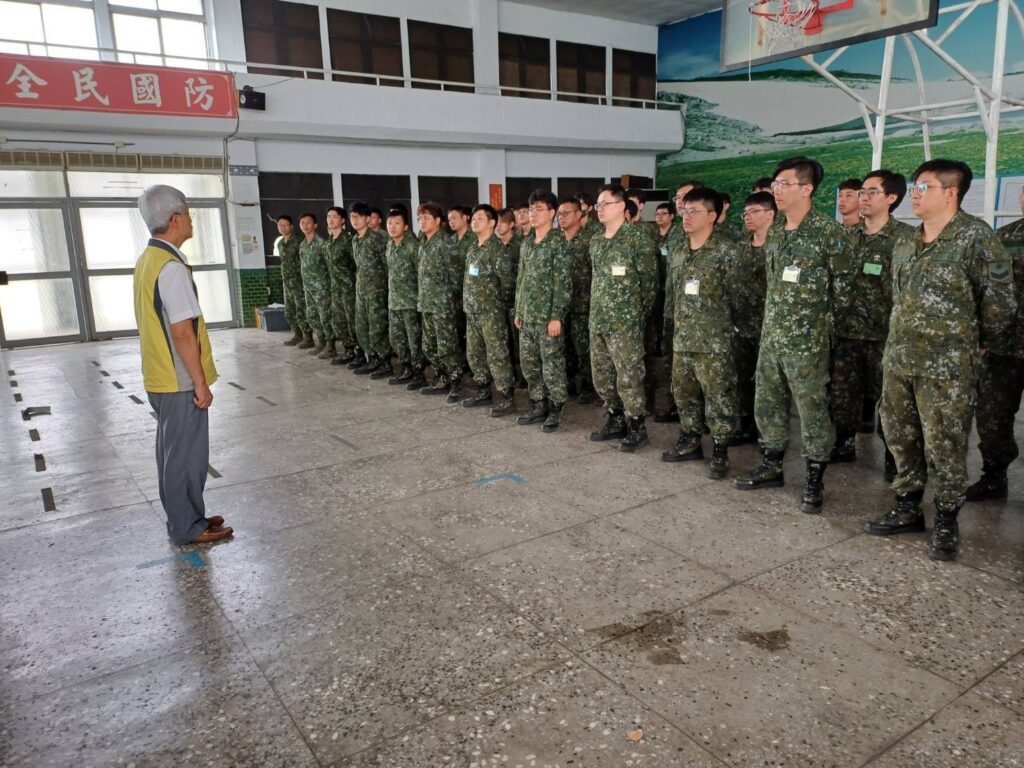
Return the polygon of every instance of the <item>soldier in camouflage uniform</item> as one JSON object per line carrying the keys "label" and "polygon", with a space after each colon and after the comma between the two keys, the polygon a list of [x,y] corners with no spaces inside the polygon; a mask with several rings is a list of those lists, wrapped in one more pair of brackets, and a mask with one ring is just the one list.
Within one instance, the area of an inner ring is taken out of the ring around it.
{"label": "soldier in camouflage uniform", "polygon": [[716,227],[716,232],[731,242],[737,244],[743,244],[747,239],[745,232],[741,232],[727,217],[731,204],[731,197],[726,192],[720,192],[723,202],[723,211],[719,221]]}
{"label": "soldier in camouflage uniform", "polygon": [[516,228],[519,236],[523,241],[531,234],[532,226],[529,216],[529,206],[526,201],[513,207],[516,221]]}
{"label": "soldier in camouflage uniform", "polygon": [[967,488],[966,456],[979,367],[984,353],[1012,355],[1015,347],[1016,302],[1010,258],[990,226],[959,209],[973,179],[969,167],[960,161],[932,160],[918,166],[910,189],[914,212],[923,222],[912,234],[901,236],[892,252],[893,308],[885,351],[881,417],[885,437],[896,460],[896,506],[885,515],[867,524],[869,533],[884,535],[924,530],[924,517],[920,504],[927,480],[933,481],[936,513],[928,556],[941,561],[956,558],[959,546],[958,514]]}
{"label": "soldier in camouflage uniform", "polygon": [[388,279],[386,253],[388,238],[382,232],[369,229],[370,206],[360,201],[351,206],[349,216],[354,232],[352,245],[354,261],[356,265],[356,333],[360,346],[366,351],[366,362],[354,368],[353,373],[360,375],[378,374],[374,378],[390,377],[391,371],[388,318]]}
{"label": "soldier in camouflage uniform", "polygon": [[277,220],[278,230],[281,236],[275,241],[274,248],[275,255],[279,257],[281,263],[286,319],[294,334],[292,338],[283,343],[287,346],[297,346],[303,350],[314,346],[311,330],[306,315],[305,297],[302,279],[299,249],[302,239],[294,233],[294,224],[290,215],[280,215]]}
{"label": "soldier in camouflage uniform", "polygon": [[[860,209],[864,218],[847,230],[852,252],[848,269],[836,275],[835,335],[832,364],[831,397],[831,414],[836,427],[837,439],[832,462],[853,462],[856,457],[856,434],[862,420],[864,399],[877,403],[881,396],[882,374],[882,357],[892,305],[892,250],[898,238],[912,229],[890,215],[899,205],[906,192],[906,178],[889,170],[877,170],[868,175],[856,193],[861,198]],[[886,475],[890,482],[895,475],[895,463],[886,449]]]}
{"label": "soldier in camouflage uniform", "polygon": [[[658,273],[657,227],[653,223],[642,219],[640,213],[643,201],[634,190],[627,190],[626,211],[626,221],[640,236],[644,244],[645,262],[653,266],[656,276]],[[645,322],[644,340],[645,354],[645,410],[649,412],[654,409],[657,389],[656,358],[659,351],[656,346],[659,326],[663,328],[663,318],[654,318],[653,304]]]}
{"label": "soldier in camouflage uniform", "polygon": [[728,469],[728,445],[737,428],[737,387],[734,351],[737,248],[715,226],[722,207],[721,199],[712,189],[694,189],[685,196],[682,210],[685,235],[671,250],[666,290],[673,293],[674,321],[672,387],[680,418],[680,433],[676,446],[662,454],[662,461],[677,462],[703,459],[702,436],[705,426],[709,427],[714,446],[712,460],[706,474],[713,479],[724,478]]}
{"label": "soldier in camouflage uniform", "polygon": [[852,178],[843,181],[839,185],[837,195],[837,209],[841,218],[840,223],[845,230],[851,230],[860,224],[860,210],[858,193],[862,186],[861,179]]}
{"label": "soldier in camouflage uniform", "polygon": [[451,232],[452,243],[454,247],[452,253],[454,274],[458,275],[457,296],[457,326],[461,353],[465,356],[466,344],[466,317],[463,305],[462,292],[463,288],[461,276],[465,273],[466,256],[475,239],[470,229],[469,225],[471,210],[468,206],[456,205],[451,208],[448,213],[448,221]]}
{"label": "soldier in camouflage uniform", "polygon": [[666,288],[669,255],[683,240],[682,220],[677,214],[676,205],[670,201],[658,204],[655,215],[655,223],[657,227],[656,243],[656,251],[658,259],[658,290],[651,321],[655,328],[655,343],[654,377],[656,382],[665,382],[668,390],[668,408],[666,414],[655,415],[655,421],[678,421],[679,416],[672,391],[671,380],[673,359],[672,322],[665,314],[666,300]]}
{"label": "soldier in camouflage uniform", "polygon": [[589,326],[591,271],[589,248],[590,236],[582,229],[582,215],[577,201],[571,198],[561,201],[557,213],[559,229],[565,240],[570,254],[572,282],[572,291],[566,333],[568,340],[566,347],[567,371],[569,395],[575,395],[575,376],[580,375],[580,387],[578,391],[578,400],[582,405],[594,402],[595,394],[591,379],[591,366],[589,346]]}
{"label": "soldier in camouflage uniform", "polygon": [[777,212],[775,201],[771,193],[761,192],[748,195],[744,204],[743,219],[748,235],[738,248],[738,279],[736,285],[737,294],[736,335],[735,339],[738,392],[739,429],[733,441],[734,445],[756,442],[757,432],[754,414],[756,369],[765,304],[766,281],[764,245]]}
{"label": "soldier in camouflage uniform", "polygon": [[331,286],[332,310],[331,314],[335,343],[340,342],[343,350],[338,352],[332,343],[327,351],[334,352],[330,362],[335,365],[346,364],[362,356],[362,350],[358,349],[354,331],[355,285],[355,266],[352,254],[352,235],[345,230],[346,211],[339,207],[330,207],[327,214],[328,238],[326,242],[328,268]]}
{"label": "soldier in camouflage uniform", "polygon": [[[967,502],[1006,497],[1008,493],[1006,469],[1018,456],[1018,448],[1014,436],[1014,422],[1024,388],[1024,313],[1020,309],[1024,292],[1024,217],[999,229],[997,233],[1012,260],[1018,310],[1016,342],[1012,356],[990,352],[980,373],[978,389],[977,428],[980,440],[979,445],[983,461],[983,476],[966,490]],[[1019,201],[1024,214],[1024,190]]]}
{"label": "soldier in camouflage uniform", "polygon": [[319,355],[326,349],[329,338],[333,340],[333,329],[331,317],[331,304],[330,277],[328,268],[326,243],[317,233],[317,219],[313,213],[305,213],[300,218],[300,228],[305,237],[299,248],[301,271],[306,302],[307,317],[311,330],[316,336],[316,343],[309,353],[313,355]]}
{"label": "soldier in camouflage uniform", "polygon": [[463,295],[467,318],[467,357],[469,366],[478,389],[477,394],[462,401],[465,407],[479,407],[493,402],[491,383],[495,384],[502,398],[501,402],[490,411],[493,417],[503,416],[513,411],[514,379],[509,353],[507,308],[513,300],[515,285],[512,275],[512,267],[508,252],[494,233],[498,215],[492,205],[480,204],[471,211],[471,227],[474,239],[467,253]]}
{"label": "soldier in camouflage uniform", "polygon": [[[504,208],[498,211],[498,221],[495,229],[495,233],[510,264],[513,282],[514,286],[518,277],[520,250],[522,240],[515,225],[515,212],[510,208]],[[525,380],[522,375],[519,356],[519,331],[514,324],[514,290],[507,310],[507,318],[510,354],[510,359],[512,364],[517,386],[525,388]]]}
{"label": "soldier in camouflage uniform", "polygon": [[460,398],[463,361],[458,341],[456,318],[456,283],[460,277],[453,273],[453,245],[450,238],[441,229],[443,210],[439,204],[425,201],[417,210],[418,223],[423,239],[420,244],[418,263],[418,307],[422,317],[423,353],[434,369],[433,385],[420,388],[421,394],[448,394],[450,402],[457,402]]}
{"label": "soldier in camouflage uniform", "polygon": [[828,392],[834,273],[848,269],[849,247],[839,224],[813,208],[812,197],[825,174],[820,164],[806,157],[793,157],[778,164],[773,185],[776,204],[781,215],[771,229],[765,244],[767,293],[756,379],[755,413],[764,459],[759,467],[734,482],[742,490],[784,485],[782,463],[789,439],[791,406],[795,403],[800,416],[807,475],[800,509],[810,514],[823,510],[823,476],[834,446],[834,428],[830,417]]}
{"label": "soldier in camouflage uniform", "polygon": [[396,206],[389,211],[386,221],[387,232],[390,237],[386,252],[388,277],[389,335],[391,346],[398,358],[400,370],[397,376],[389,378],[389,385],[409,384],[416,381],[419,386],[423,386],[423,370],[425,362],[422,352],[422,333],[420,317],[417,307],[418,295],[417,281],[419,242],[409,231],[408,214],[405,206]]}
{"label": "soldier in camouflage uniform", "polygon": [[557,430],[561,423],[563,407],[568,397],[565,367],[565,353],[562,323],[569,309],[572,284],[569,253],[563,237],[553,226],[558,201],[551,193],[537,190],[529,197],[531,233],[521,244],[519,270],[516,289],[515,324],[520,330],[520,350],[523,372],[527,380],[531,409],[517,420],[518,425],[527,425],[543,421],[543,429],[547,432]]}
{"label": "soldier in camouflage uniform", "polygon": [[652,262],[646,237],[625,221],[626,195],[621,185],[610,184],[602,187],[595,208],[605,228],[605,234],[592,238],[590,247],[592,270],[590,331],[591,335],[591,357],[594,383],[607,408],[607,420],[604,426],[590,435],[592,441],[621,439],[619,450],[633,452],[648,441],[645,424],[646,410],[644,392],[644,330],[649,312],[653,310],[657,292],[657,266]]}
{"label": "soldier in camouflage uniform", "polygon": [[597,214],[594,208],[595,199],[589,192],[581,192],[576,196],[576,200],[580,207],[582,215],[582,219],[581,226],[586,234],[591,238],[597,235],[603,234],[604,228],[598,220]]}

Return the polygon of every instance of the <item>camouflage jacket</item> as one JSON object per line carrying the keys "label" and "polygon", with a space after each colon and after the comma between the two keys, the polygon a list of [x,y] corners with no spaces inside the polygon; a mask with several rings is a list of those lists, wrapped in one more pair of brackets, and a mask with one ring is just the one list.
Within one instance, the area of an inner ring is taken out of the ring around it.
{"label": "camouflage jacket", "polygon": [[511,266],[513,283],[514,285],[518,277],[520,250],[522,240],[517,231],[514,231],[512,237],[506,245],[498,238],[499,245],[505,253]]}
{"label": "camouflage jacket", "polygon": [[751,239],[747,239],[744,243],[738,244],[736,254],[735,313],[734,319],[739,337],[750,340],[757,340],[760,336],[764,314],[766,293],[766,268],[764,248],[754,246]]}
{"label": "camouflage jacket", "polygon": [[1020,311],[1024,297],[1024,217],[997,230],[997,234],[1012,260],[1014,279],[1018,309],[1016,332],[1016,343],[1015,352],[1017,357],[1024,357],[1024,311]]}
{"label": "camouflage jacket", "polygon": [[569,309],[572,282],[570,268],[570,255],[564,239],[559,231],[552,227],[540,243],[536,243],[533,234],[522,241],[520,252],[520,267],[516,285],[515,316],[525,323],[547,323],[551,320],[562,320]]}
{"label": "camouflage jacket", "polygon": [[715,232],[724,237],[731,242],[739,244],[746,240],[746,234],[737,228],[733,223],[725,218],[716,228]]}
{"label": "camouflage jacket", "polygon": [[892,307],[892,251],[898,237],[912,230],[910,226],[891,217],[885,226],[873,235],[866,234],[863,223],[846,230],[851,248],[848,269],[835,274],[835,336],[841,338],[884,342],[888,332],[889,317]]}
{"label": "camouflage jacket", "polygon": [[498,237],[492,234],[481,246],[476,235],[472,235],[472,242],[467,251],[463,293],[464,307],[467,313],[480,314],[497,310],[504,316],[512,305],[515,293],[515,284],[513,280],[509,255]]}
{"label": "camouflage jacket", "polygon": [[411,233],[407,232],[402,239],[401,244],[397,246],[393,239],[388,239],[386,254],[388,281],[388,309],[393,310],[413,310],[417,308],[418,295],[417,284],[418,258],[420,243]]}
{"label": "camouflage jacket", "polygon": [[959,376],[974,364],[982,347],[996,354],[1013,354],[1016,306],[1011,260],[995,233],[983,222],[961,211],[947,225],[932,243],[923,243],[923,227],[910,230],[898,238],[892,254],[893,284],[893,307],[883,363],[887,370],[902,376],[923,376],[931,378],[950,378]]}
{"label": "camouflage jacket", "polygon": [[591,238],[603,235],[604,231],[604,227],[597,218],[596,210],[590,216],[586,224],[582,228]]}
{"label": "camouflage jacket", "polygon": [[333,282],[354,286],[356,277],[356,270],[353,256],[352,239],[352,234],[344,230],[336,237],[332,236],[326,239],[327,258],[328,268]]}
{"label": "camouflage jacket", "polygon": [[325,240],[316,234],[312,240],[302,239],[299,250],[303,283],[308,287],[312,286],[314,290],[318,289],[329,288],[330,282],[327,259],[327,249]]}
{"label": "camouflage jacket", "polygon": [[452,271],[453,258],[451,253],[453,246],[451,239],[439,230],[429,239],[423,239],[420,243],[418,263],[418,308],[420,312],[433,313],[454,313],[456,305],[456,283],[458,278]]}
{"label": "camouflage jacket", "polygon": [[812,208],[796,229],[787,232],[784,215],[778,218],[769,231],[764,248],[766,256],[766,303],[761,335],[761,349],[779,355],[817,354],[829,349],[832,330],[833,292],[833,274],[847,269],[850,256],[848,239],[837,222]]}
{"label": "camouflage jacket", "polygon": [[367,229],[363,236],[353,235],[353,255],[356,266],[357,291],[369,293],[387,291],[388,281],[386,253],[388,237],[378,231]]}
{"label": "camouflage jacket", "polygon": [[699,248],[693,251],[686,237],[670,253],[666,291],[673,294],[674,315],[673,349],[678,352],[690,352],[732,355],[735,329],[734,313],[737,255],[736,246],[724,236],[716,232]]}
{"label": "camouflage jacket", "polygon": [[590,251],[592,267],[590,328],[594,332],[605,334],[642,332],[650,310],[654,305],[657,294],[657,268],[653,261],[653,251],[647,238],[626,222],[611,239],[601,235],[591,238]]}
{"label": "camouflage jacket", "polygon": [[[450,236],[453,247],[452,252],[452,262],[453,274],[461,276],[465,273],[466,256],[468,251],[477,240],[475,234],[468,229],[463,237],[459,239],[456,233],[452,232]],[[456,290],[460,296],[463,288],[461,278],[457,280]]]}
{"label": "camouflage jacket", "polygon": [[298,271],[300,267],[300,257],[299,252],[301,243],[304,239],[302,235],[294,233],[286,240],[283,236],[279,236],[274,243],[274,254],[281,259],[282,272]]}
{"label": "camouflage jacket", "polygon": [[592,272],[589,249],[591,237],[581,227],[571,241],[562,233],[571,256],[572,295],[570,305],[570,313],[580,315],[586,315],[590,313],[591,293],[591,280]]}

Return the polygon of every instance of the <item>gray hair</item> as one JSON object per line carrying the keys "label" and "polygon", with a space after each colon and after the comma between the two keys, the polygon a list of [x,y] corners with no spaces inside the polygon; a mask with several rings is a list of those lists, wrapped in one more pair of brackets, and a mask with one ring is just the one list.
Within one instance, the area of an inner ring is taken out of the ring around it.
{"label": "gray hair", "polygon": [[144,221],[151,234],[159,234],[166,231],[172,217],[175,213],[184,213],[188,206],[185,195],[179,190],[167,185],[154,185],[145,189],[138,199],[139,210]]}

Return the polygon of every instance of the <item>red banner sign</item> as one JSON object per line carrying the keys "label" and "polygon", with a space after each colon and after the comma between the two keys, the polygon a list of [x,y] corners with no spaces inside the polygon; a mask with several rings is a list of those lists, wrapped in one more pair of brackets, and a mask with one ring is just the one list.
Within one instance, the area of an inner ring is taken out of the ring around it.
{"label": "red banner sign", "polygon": [[82,61],[7,54],[0,54],[0,107],[18,107],[176,116],[232,118],[237,116],[237,95],[232,75],[226,72],[182,69],[93,61]]}
{"label": "red banner sign", "polygon": [[501,209],[503,206],[503,186],[500,184],[489,184],[489,195],[490,205],[497,209]]}

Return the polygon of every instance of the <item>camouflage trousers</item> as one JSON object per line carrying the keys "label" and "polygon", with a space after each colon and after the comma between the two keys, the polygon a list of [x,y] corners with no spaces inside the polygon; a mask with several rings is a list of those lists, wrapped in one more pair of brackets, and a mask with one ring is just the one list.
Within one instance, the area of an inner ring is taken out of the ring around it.
{"label": "camouflage trousers", "polygon": [[777,355],[762,348],[759,353],[756,376],[755,415],[757,429],[761,435],[761,445],[765,450],[786,451],[789,441],[791,407],[795,404],[800,420],[804,458],[826,463],[831,457],[835,441],[835,432],[829,411],[829,349],[826,347],[818,351],[797,355]]}
{"label": "camouflage trousers", "polygon": [[305,291],[306,310],[308,323],[312,331],[322,338],[333,338],[333,327],[331,319],[331,294],[328,286],[324,286],[308,283],[304,285]]}
{"label": "camouflage trousers", "polygon": [[869,399],[877,403],[881,395],[882,381],[882,358],[885,342],[840,338],[835,340],[832,353],[831,394],[831,415],[838,431],[851,435],[856,432],[862,420],[864,400]]}
{"label": "camouflage trousers", "polygon": [[348,350],[354,349],[357,343],[355,329],[355,310],[356,304],[354,275],[332,269],[331,274],[332,324],[335,338]]}
{"label": "camouflage trousers", "polygon": [[306,303],[300,266],[296,259],[293,264],[291,259],[282,258],[282,278],[286,319],[291,330],[297,333],[306,334],[311,331],[306,313]]}
{"label": "camouflage trousers", "polygon": [[724,441],[732,437],[738,429],[736,370],[735,361],[730,354],[713,354],[675,351],[672,372],[672,390],[680,419],[680,433],[688,435],[702,435],[706,423],[713,438]]}
{"label": "camouflage trousers", "polygon": [[518,371],[521,376],[521,366],[519,350],[520,348],[520,330],[515,326],[514,319],[514,308],[507,311],[507,321],[510,355],[510,359],[514,371]]}
{"label": "camouflage trousers", "polygon": [[627,417],[638,417],[647,415],[644,392],[645,369],[644,362],[644,333],[641,328],[631,332],[613,333],[599,333],[591,331],[591,356],[594,387],[609,409],[624,411]]}
{"label": "camouflage trousers", "polygon": [[397,356],[399,364],[402,368],[410,367],[419,371],[425,364],[422,348],[422,330],[420,316],[417,310],[413,309],[389,310],[389,335],[391,348]]}
{"label": "camouflage trousers", "polygon": [[896,461],[897,475],[891,487],[899,494],[924,489],[929,477],[934,482],[934,498],[938,506],[958,507],[964,503],[968,480],[966,460],[971,422],[975,404],[976,376],[973,368],[969,367],[956,376],[945,379],[898,375],[888,370],[884,371],[880,414],[886,441]]}
{"label": "camouflage trousers", "polygon": [[424,355],[434,368],[435,375],[440,374],[451,375],[461,373],[463,369],[457,334],[456,319],[454,310],[448,313],[422,313],[422,350]]}
{"label": "camouflage trousers", "polygon": [[583,380],[590,380],[591,373],[589,315],[574,313],[568,316],[567,321],[568,326],[567,333],[569,342],[566,346],[567,376],[571,381],[578,374]]}
{"label": "camouflage trousers", "polygon": [[980,450],[984,463],[1000,466],[1007,466],[1017,458],[1019,453],[1014,436],[1014,423],[1024,389],[1024,361],[1018,358],[991,354],[986,357],[986,364],[981,370],[978,383],[978,398],[976,415]]}
{"label": "camouflage trousers", "polygon": [[527,382],[530,401],[536,401],[547,398],[554,404],[564,403],[568,399],[565,354],[565,332],[556,337],[548,336],[548,323],[523,323],[520,329],[520,357],[523,374]]}
{"label": "camouflage trousers", "polygon": [[386,291],[361,291],[357,285],[356,297],[355,330],[359,345],[366,353],[384,357],[390,354],[388,318],[388,295]]}
{"label": "camouflage trousers", "polygon": [[759,348],[759,338],[746,338],[736,335],[734,344],[737,381],[737,410],[741,421],[749,421],[753,419],[756,390],[756,373]]}
{"label": "camouflage trousers", "polygon": [[499,391],[504,391],[513,389],[514,377],[509,352],[509,345],[506,314],[502,307],[489,312],[467,314],[467,360],[475,382],[479,387],[488,387],[493,380]]}

